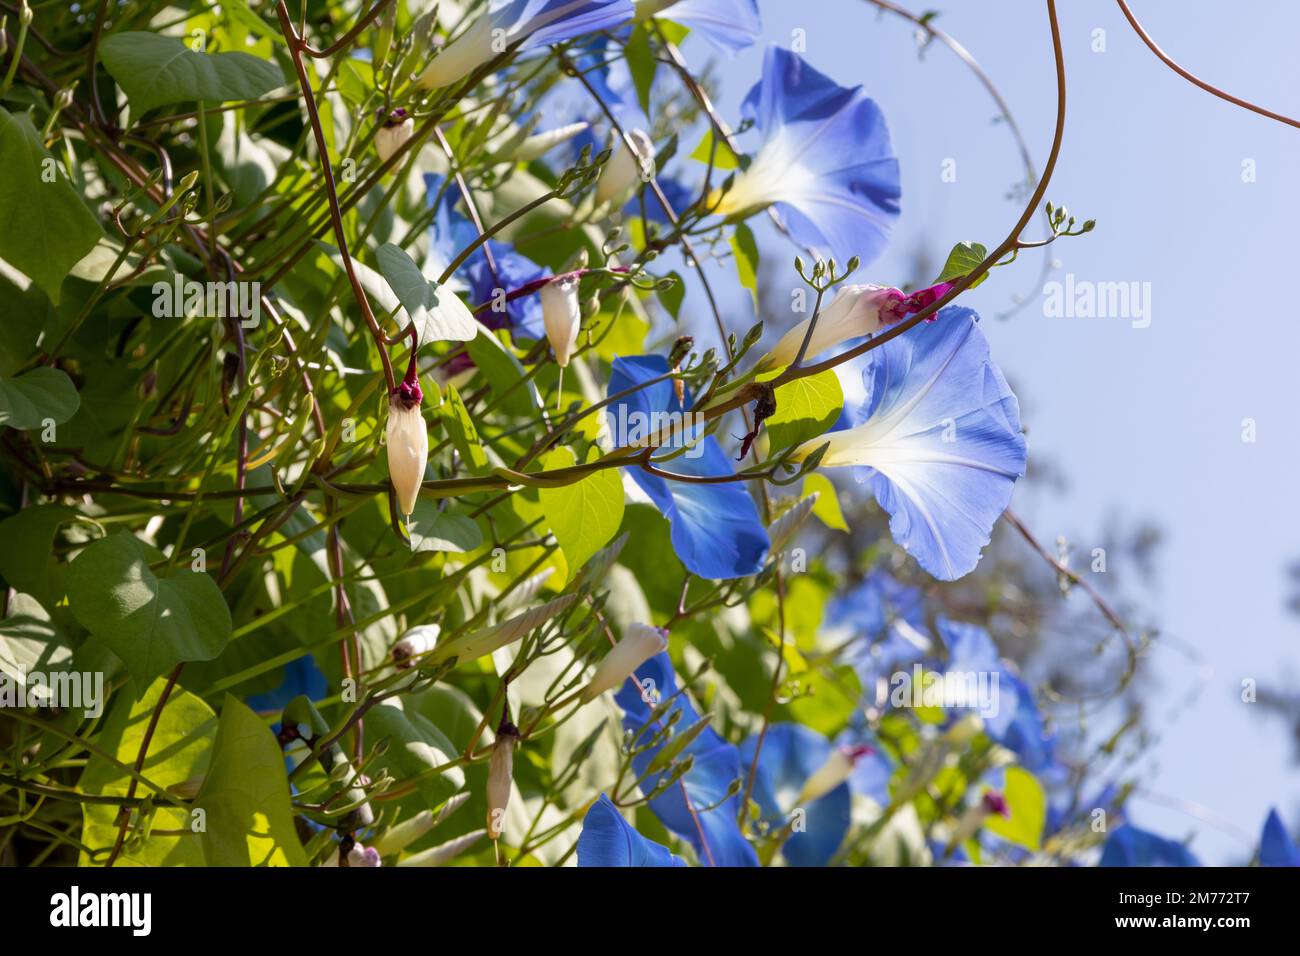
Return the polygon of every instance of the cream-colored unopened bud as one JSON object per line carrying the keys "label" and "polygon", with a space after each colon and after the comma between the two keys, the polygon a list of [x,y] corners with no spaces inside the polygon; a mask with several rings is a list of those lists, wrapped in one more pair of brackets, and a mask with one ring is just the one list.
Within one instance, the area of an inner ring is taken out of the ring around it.
{"label": "cream-colored unopened bud", "polygon": [[589,684],[582,691],[580,699],[583,703],[589,702],[602,693],[620,685],[640,666],[652,657],[666,650],[668,645],[668,630],[637,622],[626,627],[623,636],[598,665]]}
{"label": "cream-colored unopened bud", "polygon": [[411,666],[411,660],[429,652],[434,648],[440,635],[440,626],[436,624],[416,626],[407,631],[392,649],[391,656],[399,669]]}
{"label": "cream-colored unopened bud", "polygon": [[[611,157],[602,170],[597,182],[595,199],[598,206],[625,198],[639,182],[647,181],[654,176],[654,146],[649,136],[641,129],[628,129],[625,137],[617,137]],[[632,142],[634,148],[629,148],[628,139]]]}
{"label": "cream-colored unopened bud", "polygon": [[391,396],[386,436],[387,453],[391,480],[401,514],[408,517],[413,511],[424,476],[428,458],[428,438],[426,425],[421,412],[421,396],[418,386],[404,383]]}
{"label": "cream-colored unopened bud", "polygon": [[519,733],[513,726],[507,724],[498,732],[491,755],[487,788],[488,805],[487,828],[489,836],[494,840],[499,839],[504,827],[505,815],[513,783],[513,752],[519,740]]}
{"label": "cream-colored unopened bud", "polygon": [[[804,358],[810,359],[843,342],[878,332],[882,328],[881,307],[898,296],[897,290],[871,285],[850,285],[839,288],[831,302],[820,310]],[[787,332],[760,364],[766,368],[789,366],[795,359],[812,323],[812,318],[802,321]]]}
{"label": "cream-colored unopened bud", "polygon": [[576,277],[557,278],[543,286],[539,293],[543,312],[543,323],[547,337],[555,353],[556,361],[560,368],[566,368],[577,342],[581,324],[581,306],[579,298],[579,282]]}
{"label": "cream-colored unopened bud", "polygon": [[376,150],[381,162],[385,162],[403,146],[412,137],[414,130],[413,118],[405,115],[405,110],[396,110],[393,117],[376,132],[375,142]]}

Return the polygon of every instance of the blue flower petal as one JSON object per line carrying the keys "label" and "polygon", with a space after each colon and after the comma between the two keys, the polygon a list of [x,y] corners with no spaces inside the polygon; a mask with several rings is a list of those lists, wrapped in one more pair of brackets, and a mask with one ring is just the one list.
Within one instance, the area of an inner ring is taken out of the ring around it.
{"label": "blue flower petal", "polygon": [[[851,816],[851,791],[848,783],[842,783],[824,795],[801,806],[797,805],[805,782],[830,759],[834,748],[826,738],[807,726],[791,723],[775,723],[768,727],[759,756],[752,796],[762,810],[764,819],[776,829],[789,825],[795,809],[804,810],[804,831],[792,833],[782,846],[782,854],[791,865],[817,867],[827,865],[838,850],[848,830]],[[747,772],[753,761],[759,735],[753,735],[741,745],[740,751]]]}
{"label": "blue flower petal", "polygon": [[792,52],[773,46],[766,53],[761,81],[752,88],[743,104],[743,115],[754,120],[764,140],[748,169],[739,174],[719,211],[725,214],[772,203],[795,242],[819,254],[833,256],[843,263],[856,254],[864,266],[874,261],[887,245],[888,233],[899,213],[900,183],[898,166],[881,109],[859,87],[841,87]]}
{"label": "blue flower petal", "polygon": [[1024,474],[1027,453],[1016,398],[990,357],[988,343],[972,310],[953,306],[940,311],[936,322],[923,324],[869,352],[863,374],[867,400],[853,415],[857,426],[824,436],[830,444],[823,465],[857,465],[857,480],[869,484],[879,504],[890,514],[890,534],[928,573],[942,580],[954,580],[975,569],[995,522],[1009,504],[1015,481]]}
{"label": "blue flower petal", "polygon": [[[471,308],[496,300],[499,290],[508,292],[551,274],[550,270],[540,266],[518,253],[507,243],[489,240],[474,251],[449,283],[455,291],[467,288]],[[434,218],[429,228],[429,251],[424,270],[425,274],[434,278],[441,274],[460,251],[476,238],[477,232],[470,221],[455,211],[453,194],[442,189],[443,177],[425,173],[427,201],[434,210]],[[500,311],[491,308],[475,314],[482,324],[491,329],[508,328],[525,338],[539,340],[545,336],[540,298],[530,295],[505,303]]]}
{"label": "blue flower petal", "polygon": [[[698,191],[671,177],[658,177],[657,182],[674,213],[679,215],[698,199]],[[653,190],[646,190],[644,194],[644,210],[646,219],[667,226],[672,224],[663,204]],[[635,195],[624,208],[624,217],[640,217],[642,213],[641,201]]]}
{"label": "blue flower petal", "polygon": [[329,696],[328,682],[316,663],[314,655],[305,654],[284,666],[282,683],[275,689],[268,692],[246,696],[245,703],[253,710],[262,713],[281,711],[293,698],[303,695],[314,701],[323,699]]}
{"label": "blue flower petal", "polygon": [[658,12],[661,16],[684,25],[696,31],[718,49],[733,54],[753,44],[762,32],[757,0],[677,0]]}
{"label": "blue flower petal", "polygon": [[903,585],[887,572],[876,569],[846,593],[834,598],[827,606],[825,615],[826,629],[832,633],[826,641],[834,646],[847,645],[842,659],[857,671],[861,685],[868,694],[874,696],[877,680],[920,660],[931,650],[931,640],[926,634],[921,592],[917,589]]}
{"label": "blue flower petal", "polygon": [[582,35],[616,27],[630,19],[633,14],[632,0],[494,0],[490,10],[494,25],[513,36],[528,35],[521,49],[529,49],[573,39]]}
{"label": "blue flower petal", "polygon": [[1269,867],[1300,867],[1300,849],[1292,841],[1276,809],[1270,809],[1261,837],[1259,856],[1259,865]]}
{"label": "blue flower petal", "polygon": [[[670,522],[673,548],[685,567],[698,576],[710,579],[728,579],[756,574],[761,568],[770,542],[753,501],[740,482],[700,483],[667,480],[633,467],[630,475]],[[686,391],[684,404],[678,402],[672,382],[664,381],[640,390],[608,407],[608,413],[615,426],[616,440],[624,444],[640,427],[639,437],[656,431],[664,415],[680,415],[690,409],[693,397]],[[702,442],[659,467],[663,470],[686,476],[716,476],[733,474],[732,463],[714,437],[706,436]],[[667,360],[657,355],[615,359],[607,391],[609,397],[668,372]]]}
{"label": "blue flower petal", "polygon": [[683,867],[686,863],[663,846],[642,836],[628,822],[603,792],[585,815],[582,830],[577,843],[578,867]]}
{"label": "blue flower petal", "polygon": [[1187,848],[1177,841],[1166,839],[1126,823],[1112,832],[1106,843],[1099,865],[1106,867],[1200,867],[1200,862]]}
{"label": "blue flower petal", "polygon": [[[690,754],[694,764],[684,776],[647,804],[668,829],[686,839],[694,848],[702,863],[713,866],[757,866],[757,854],[739,829],[740,796],[726,796],[733,781],[742,778],[740,752],[709,726],[687,746],[679,758]],[[700,716],[685,693],[678,693],[677,679],[666,651],[652,658],[636,670],[616,695],[616,701],[624,712],[623,727],[633,733],[636,746],[645,746],[676,710],[682,712],[676,726],[679,733],[697,722]],[[633,756],[633,768],[642,775],[666,742],[661,741]],[[647,727],[654,705],[645,697],[660,701],[672,698],[673,702],[656,726]],[[641,786],[651,791],[663,772],[647,777]]]}
{"label": "blue flower petal", "polygon": [[947,662],[936,665],[936,669],[946,672],[996,675],[998,682],[995,703],[996,713],[982,715],[985,730],[991,738],[1000,743],[1006,739],[1018,712],[1022,689],[1029,690],[1003,666],[999,651],[987,631],[977,625],[953,621],[940,617],[936,622],[938,632],[948,651]]}

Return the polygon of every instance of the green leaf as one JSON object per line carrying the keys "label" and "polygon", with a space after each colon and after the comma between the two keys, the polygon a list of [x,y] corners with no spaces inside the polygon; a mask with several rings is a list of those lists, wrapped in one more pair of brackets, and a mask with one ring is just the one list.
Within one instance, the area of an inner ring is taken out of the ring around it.
{"label": "green leaf", "polygon": [[1033,774],[1020,767],[1013,766],[1006,768],[1003,794],[1009,809],[1009,818],[994,814],[987,819],[985,828],[1011,842],[1033,851],[1039,850],[1046,817],[1046,797],[1042,787]]}
{"label": "green leaf", "polygon": [[739,158],[731,148],[725,139],[716,139],[716,151],[713,145],[715,141],[713,127],[709,127],[700,143],[692,153],[690,158],[707,164],[710,159],[710,153],[713,152],[713,164],[715,169],[724,170],[730,170],[739,168],[740,164]]}
{"label": "green leaf", "polygon": [[439,410],[453,444],[463,461],[470,470],[480,473],[488,468],[488,458],[480,442],[476,427],[454,385],[448,385],[446,399]]}
{"label": "green leaf", "polygon": [[[987,248],[979,243],[963,241],[953,247],[936,282],[954,281],[971,273],[987,256]],[[981,284],[988,276],[987,272],[973,282],[969,288],[974,288]]]}
{"label": "green leaf", "polygon": [[251,10],[248,4],[248,0],[223,0],[220,7],[231,19],[259,37],[287,47],[288,42],[276,27],[264,20]]}
{"label": "green leaf", "polygon": [[674,319],[678,319],[685,294],[685,286],[680,274],[673,272],[668,274],[675,280],[667,289],[660,289],[657,293],[659,301]]}
{"label": "green leaf", "polygon": [[54,558],[53,545],[59,527],[75,519],[78,513],[73,509],[62,505],[48,504],[23,509],[0,524],[0,574],[10,586],[35,598],[47,607],[53,607],[63,595],[63,566]]}
{"label": "green leaf", "polygon": [[19,685],[25,685],[29,674],[36,672],[46,674],[68,670],[73,650],[65,635],[53,624],[47,611],[31,596],[16,592],[10,598],[6,616],[0,622],[0,673],[6,674]]}
{"label": "green leaf", "polygon": [[536,415],[541,403],[540,396],[533,381],[527,378],[522,365],[512,352],[497,338],[496,334],[484,328],[481,333],[466,344],[466,349],[481,373],[475,380],[490,386],[494,402],[500,400],[500,408],[509,414],[532,417]]}
{"label": "green leaf", "polygon": [[398,298],[414,326],[419,342],[423,344],[434,341],[467,341],[475,337],[480,327],[472,313],[456,295],[426,278],[405,250],[392,243],[384,243],[376,253],[382,275]]}
{"label": "green leaf", "polygon": [[60,369],[41,367],[29,371],[13,379],[0,380],[0,425],[22,430],[42,427],[47,418],[57,424],[63,424],[72,418],[80,404],[79,395],[70,378]]}
{"label": "green leaf", "polygon": [[757,276],[759,261],[759,254],[753,233],[746,224],[741,223],[736,226],[730,243],[735,259],[740,284],[751,292],[756,311],[758,307]]}
{"label": "green leaf", "polygon": [[101,226],[44,147],[40,135],[26,114],[12,115],[0,107],[0,207],[0,258],[31,278],[56,306],[59,302],[61,286],[70,269],[91,251],[102,234]]}
{"label": "green leaf", "polygon": [[656,21],[666,40],[675,45],[679,45],[690,34],[690,29],[685,25],[666,19],[662,16],[658,16]]}
{"label": "green leaf", "polygon": [[637,26],[624,46],[627,65],[634,85],[641,110],[648,115],[650,111],[652,89],[658,62],[651,47],[649,30],[646,24],[642,23]]}
{"label": "green leaf", "polygon": [[199,833],[207,866],[306,866],[308,861],[296,834],[283,753],[268,725],[243,703],[227,693],[224,700],[209,770],[195,805],[206,813],[205,828]]}
{"label": "green leaf", "polygon": [[777,389],[775,393],[777,407],[775,413],[765,421],[772,449],[782,449],[815,438],[831,427],[839,416],[844,403],[843,393],[836,372],[832,369],[815,375],[797,379]]}
{"label": "green leaf", "polygon": [[412,551],[457,552],[471,551],[482,545],[482,534],[474,520],[465,515],[441,511],[436,502],[419,499],[410,520],[409,531]]}
{"label": "green leaf", "polygon": [[819,495],[813,507],[813,514],[821,520],[828,528],[846,532],[850,530],[844,518],[839,502],[835,486],[825,475],[812,473],[805,476],[802,486],[802,497],[807,497],[815,493]]}
{"label": "green leaf", "polygon": [[399,697],[370,709],[366,716],[366,730],[368,739],[375,741],[385,738],[389,740],[388,750],[374,761],[376,769],[386,769],[398,782],[421,775],[416,783],[416,788],[430,809],[434,809],[464,786],[464,774],[460,767],[452,767],[440,774],[426,775],[428,770],[451,762],[459,752],[431,721],[413,709],[407,710]]}
{"label": "green leaf", "polygon": [[[800,694],[788,706],[794,719],[831,738],[845,727],[854,716],[860,702],[862,690],[859,677],[849,665],[825,666],[809,669],[797,675]],[[797,679],[792,672],[790,681]]]}
{"label": "green leaf", "polygon": [[136,116],[158,106],[185,101],[219,102],[255,99],[285,83],[278,65],[242,52],[207,54],[192,50],[179,39],[148,32],[123,32],[104,37],[99,46],[100,57],[108,71],[127,95]]}
{"label": "green leaf", "polygon": [[104,638],[130,673],[142,681],[149,681],[183,661],[208,661],[220,655],[231,635],[231,615],[217,584],[206,574],[184,569],[160,580],[150,568],[143,546],[131,534],[115,534],[89,545],[69,566],[66,583],[71,609],[78,621],[95,635]]}
{"label": "green leaf", "polygon": [[[570,573],[574,573],[613,538],[622,523],[625,499],[622,482],[618,469],[607,468],[595,471],[575,483],[559,487],[546,487],[539,490],[540,502],[567,560]],[[544,462],[546,470],[572,466],[576,461],[570,449],[562,448],[546,456]]]}
{"label": "green leaf", "polygon": [[[214,711],[200,698],[175,686],[158,717],[142,772],[148,780],[184,799],[194,797],[208,771],[218,722]],[[154,796],[154,811],[148,823],[149,836],[141,841],[129,837],[115,866],[202,866],[205,862],[202,840],[194,828],[199,818],[185,808],[172,805],[141,783],[135,793],[140,797]],[[98,749],[113,756],[121,764],[133,767],[166,682],[161,678],[145,688],[143,694],[119,693],[96,740]],[[80,862],[83,866],[103,863],[116,840],[118,807],[104,804],[84,804],[81,842],[92,849],[104,851],[91,858],[83,851]],[[79,785],[89,795],[126,796],[132,778],[124,769],[92,753]]]}

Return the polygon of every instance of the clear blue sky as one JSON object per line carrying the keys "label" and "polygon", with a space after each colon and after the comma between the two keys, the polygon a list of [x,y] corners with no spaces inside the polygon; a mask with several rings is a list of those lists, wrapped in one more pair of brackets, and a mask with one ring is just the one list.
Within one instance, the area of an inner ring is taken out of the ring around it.
{"label": "clear blue sky", "polygon": [[[1109,515],[1154,519],[1167,534],[1159,556],[1159,587],[1136,596],[1169,635],[1197,649],[1201,662],[1160,646],[1146,663],[1155,673],[1148,720],[1162,737],[1141,766],[1152,791],[1194,803],[1255,841],[1271,803],[1292,821],[1300,810],[1300,781],[1284,725],[1239,700],[1243,678],[1282,688],[1297,675],[1295,644],[1300,622],[1287,614],[1285,565],[1300,554],[1296,480],[1300,337],[1287,284],[1296,271],[1291,225],[1300,197],[1296,176],[1300,132],[1218,101],[1172,73],[1142,45],[1113,3],[1060,3],[1069,97],[1065,143],[1049,197],[1100,223],[1094,234],[1056,244],[1054,279],[1150,282],[1152,322],[1143,330],[1124,319],[1047,318],[1034,256],[1001,270],[965,300],[984,314],[995,354],[1020,396],[1034,454],[1049,456],[1070,483],[1064,495],[1026,482],[1014,504],[1046,542],[1064,532],[1084,551]],[[891,248],[863,279],[898,285],[909,278],[918,247],[939,263],[958,239],[999,243],[1021,210],[1005,193],[1021,173],[1020,159],[988,96],[957,58],[935,43],[919,62],[910,25],[859,0],[762,1],[764,43],[718,65],[724,88],[718,105],[733,121],[769,42],[789,45],[793,29],[806,30],[809,61],[844,85],[862,83],[885,110],[903,169],[903,213]],[[1294,52],[1300,5],[1280,1],[1241,7],[1133,0],[1134,12],[1169,53],[1213,83],[1284,113],[1300,114],[1300,62]],[[941,9],[937,24],[969,48],[1007,98],[1040,167],[1052,136],[1055,88],[1045,4],[1027,0],[952,0],[913,7]],[[1240,860],[1248,848],[1223,830],[1148,798],[1129,804],[1134,822],[1175,837],[1197,831],[1192,846],[1207,864]],[[1037,299],[1006,323],[992,319],[1025,291]],[[688,40],[687,53],[697,64],[712,53],[701,41]],[[1112,561],[1109,570],[1141,589],[1135,570]],[[1244,418],[1256,420],[1257,441],[1242,442]],[[957,182],[941,180],[944,160],[956,160]],[[1242,182],[1243,160],[1254,160],[1255,182]],[[1093,52],[1097,29],[1105,30],[1105,52]]]}

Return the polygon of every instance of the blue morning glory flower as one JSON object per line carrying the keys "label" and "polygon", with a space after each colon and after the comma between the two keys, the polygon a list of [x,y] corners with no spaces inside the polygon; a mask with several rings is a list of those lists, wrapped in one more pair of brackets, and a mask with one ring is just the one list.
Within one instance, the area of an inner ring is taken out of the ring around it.
{"label": "blue morning glory flower", "polygon": [[1126,823],[1114,830],[1107,841],[1099,865],[1106,867],[1200,867],[1200,861],[1180,842],[1160,837]]}
{"label": "blue morning glory flower", "polygon": [[1268,816],[1261,836],[1259,856],[1259,865],[1269,867],[1300,867],[1300,848],[1293,843],[1276,809],[1272,808]]}
{"label": "blue morning glory flower", "polygon": [[[657,177],[657,182],[674,213],[678,216],[696,201],[700,192],[675,179],[668,177]],[[644,211],[646,219],[668,227],[672,223],[663,204],[652,190],[647,189],[644,193]],[[642,213],[642,203],[634,196],[627,204],[624,210],[624,217],[639,217]]]}
{"label": "blue morning glory flower", "polygon": [[932,648],[932,642],[926,633],[921,592],[917,589],[903,585],[885,571],[875,568],[859,583],[827,604],[825,615],[824,644],[846,647],[841,659],[856,670],[863,688],[872,696],[877,679],[922,659]]}
{"label": "blue morning glory flower", "polygon": [[985,732],[1000,744],[1012,727],[1019,707],[1022,684],[1004,667],[997,648],[987,631],[977,625],[941,618],[936,621],[938,632],[948,651],[946,663],[934,665],[936,670],[957,673],[976,673],[996,675],[998,683],[995,714],[982,714]]}
{"label": "blue morning glory flower", "polygon": [[829,443],[822,466],[854,466],[858,482],[869,484],[880,506],[891,515],[890,534],[931,576],[951,581],[973,571],[997,519],[1008,506],[1016,479],[1025,474],[1026,450],[1016,398],[990,355],[989,346],[972,309],[949,307],[939,311],[936,321],[923,324],[867,353],[863,372],[866,400],[853,414],[854,427],[824,435],[802,446],[807,453],[824,442]]}
{"label": "blue morning glory flower", "polygon": [[604,792],[586,813],[577,845],[578,867],[684,867],[686,863],[663,846],[642,836],[628,823],[607,796]]}
{"label": "blue morning glory flower", "polygon": [[742,217],[771,205],[794,241],[822,256],[833,256],[842,263],[857,255],[866,266],[884,250],[889,230],[899,214],[900,180],[885,121],[877,104],[858,87],[841,87],[793,53],[773,46],[767,50],[760,82],[749,93],[743,105],[744,116],[754,120],[763,141],[748,167],[738,174],[713,211],[726,216]]}
{"label": "blue morning glory flower", "polygon": [[757,0],[636,0],[636,14],[639,18],[660,15],[694,30],[723,52],[734,53],[753,44],[762,32]]}
{"label": "blue morning glory flower", "polygon": [[616,27],[633,17],[632,0],[491,0],[486,12],[443,48],[419,77],[418,84],[428,89],[443,87],[459,81],[512,45],[519,44],[521,51],[570,40],[587,34]]}
{"label": "blue morning glory flower", "polygon": [[[706,727],[678,756],[694,758],[690,770],[647,804],[668,829],[686,839],[694,848],[702,864],[713,866],[757,866],[757,853],[742,834],[738,821],[742,797],[727,795],[732,782],[743,778],[739,749],[725,741],[712,727]],[[624,712],[623,727],[633,733],[633,747],[645,747],[632,758],[635,771],[643,775],[666,743],[662,739],[653,746],[646,746],[676,710],[682,712],[675,726],[679,734],[701,719],[685,692],[678,693],[677,679],[666,651],[648,660],[625,682],[615,699]],[[647,728],[655,703],[669,700],[673,702],[655,724]],[[648,793],[663,775],[663,771],[648,776],[641,785]]]}
{"label": "blue morning glory flower", "polygon": [[[634,79],[622,48],[604,36],[597,36],[584,43],[581,50],[575,51],[573,58],[578,69],[583,71],[589,84],[595,89],[601,102],[610,110],[618,124],[625,129],[649,130],[650,119],[642,108]],[[597,106],[588,118],[597,123],[606,120],[604,109]]]}
{"label": "blue morning glory flower", "polygon": [[[458,288],[467,289],[471,308],[502,299],[497,290],[508,292],[551,274],[550,270],[538,265],[516,251],[507,243],[491,239],[473,252],[449,284],[455,292]],[[459,252],[476,238],[476,231],[472,223],[453,209],[454,197],[451,190],[442,190],[442,177],[432,174],[424,174],[427,200],[435,215],[429,227],[429,251],[423,272],[432,279],[441,274]],[[524,296],[509,302],[504,302],[500,310],[493,307],[474,313],[481,323],[490,329],[509,328],[526,339],[539,340],[545,336],[540,299],[535,296]]]}
{"label": "blue morning glory flower", "polygon": [[[848,830],[851,819],[851,790],[847,780],[855,762],[836,748],[823,736],[811,728],[796,723],[776,723],[769,726],[758,754],[758,763],[752,796],[761,809],[765,821],[776,831],[791,825],[795,810],[803,810],[802,830],[796,829],[782,845],[781,853],[792,866],[826,866],[838,850]],[[807,794],[807,785],[833,759],[842,765],[842,771],[832,776],[840,781],[824,793]],[[740,752],[747,772],[753,761],[759,735],[753,735],[741,745]]]}
{"label": "blue morning glory flower", "polygon": [[[707,579],[728,579],[756,574],[762,567],[770,541],[752,499],[740,482],[698,483],[668,480],[632,467],[631,477],[670,522],[672,547],[683,564],[692,573]],[[672,381],[661,381],[609,406],[606,411],[618,444],[627,444],[667,427],[692,407],[692,397],[688,389],[679,403]],[[731,475],[733,470],[731,461],[713,436],[706,436],[700,443],[657,467],[664,471],[692,477]],[[615,359],[607,389],[608,397],[668,372],[667,360],[657,355]],[[688,444],[699,429],[687,429],[682,444]]]}
{"label": "blue morning glory flower", "polygon": [[276,688],[267,692],[247,696],[244,701],[253,710],[260,713],[280,712],[291,700],[303,694],[312,701],[321,700],[329,696],[329,687],[326,677],[320,670],[312,654],[305,654],[283,666],[283,682]]}
{"label": "blue morning glory flower", "polygon": [[935,668],[959,673],[981,672],[997,676],[996,714],[982,716],[985,732],[996,742],[1017,755],[1019,765],[1034,774],[1048,791],[1062,787],[1067,783],[1068,771],[1058,758],[1056,736],[1049,732],[1038,708],[1032,688],[1016,673],[1003,664],[997,648],[987,631],[977,626],[940,617],[936,622],[937,629],[948,650],[947,662]]}

